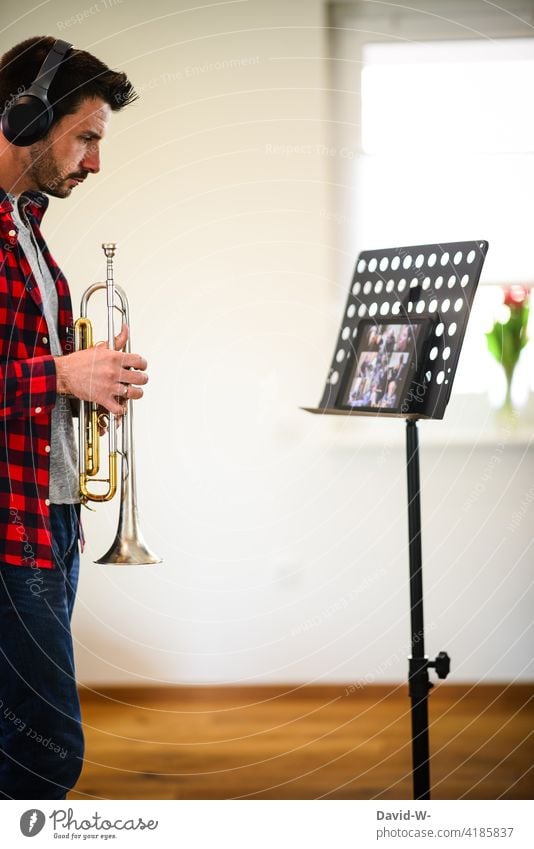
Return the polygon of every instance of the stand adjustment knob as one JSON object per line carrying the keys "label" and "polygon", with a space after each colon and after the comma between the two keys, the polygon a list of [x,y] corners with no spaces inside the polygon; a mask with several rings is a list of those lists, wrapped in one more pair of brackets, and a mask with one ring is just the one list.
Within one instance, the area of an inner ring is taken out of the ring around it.
{"label": "stand adjustment knob", "polygon": [[435,668],[437,675],[439,679],[445,679],[448,675],[450,671],[451,660],[449,656],[446,652],[442,651],[437,656],[434,661],[428,661],[428,667]]}

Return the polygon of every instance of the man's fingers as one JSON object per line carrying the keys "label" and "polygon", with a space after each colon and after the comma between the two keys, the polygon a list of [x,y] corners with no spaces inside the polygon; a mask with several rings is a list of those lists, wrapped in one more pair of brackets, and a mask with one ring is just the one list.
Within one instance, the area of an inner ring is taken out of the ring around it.
{"label": "man's fingers", "polygon": [[128,329],[127,325],[123,323],[121,329],[120,333],[115,337],[115,350],[121,351],[126,343],[128,336]]}
{"label": "man's fingers", "polygon": [[[135,400],[141,398],[143,395],[143,390],[137,386],[130,383],[121,383],[123,382],[117,384],[116,390],[115,394],[121,403],[125,403],[128,400]],[[128,391],[125,391],[126,387]]]}
{"label": "man's fingers", "polygon": [[125,411],[125,407],[117,400],[114,394],[106,401],[105,405],[108,410],[113,413],[118,417],[122,417]]}
{"label": "man's fingers", "polygon": [[122,368],[120,373],[119,380],[124,383],[140,385],[141,386],[145,385],[148,381],[148,376],[145,372],[141,371],[124,368]]}
{"label": "man's fingers", "polygon": [[[121,330],[118,335],[114,337],[115,345],[115,350],[121,352],[125,345],[128,338],[128,329],[127,325],[123,323],[121,327]],[[109,347],[107,341],[103,340],[96,342],[94,347],[102,346]]]}
{"label": "man's fingers", "polygon": [[146,359],[139,355],[134,353],[123,353],[121,356],[121,366],[124,368],[132,368],[138,370],[145,371],[147,368],[147,363]]}

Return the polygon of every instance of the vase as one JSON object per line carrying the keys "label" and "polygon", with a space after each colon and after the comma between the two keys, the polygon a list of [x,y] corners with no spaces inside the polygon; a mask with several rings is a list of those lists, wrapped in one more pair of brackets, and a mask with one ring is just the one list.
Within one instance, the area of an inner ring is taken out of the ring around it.
{"label": "vase", "polygon": [[515,368],[510,370],[505,370],[506,386],[506,391],[504,400],[497,412],[497,416],[498,422],[501,427],[512,427],[516,425],[519,417],[518,411],[515,409],[512,398],[512,387],[514,372]]}

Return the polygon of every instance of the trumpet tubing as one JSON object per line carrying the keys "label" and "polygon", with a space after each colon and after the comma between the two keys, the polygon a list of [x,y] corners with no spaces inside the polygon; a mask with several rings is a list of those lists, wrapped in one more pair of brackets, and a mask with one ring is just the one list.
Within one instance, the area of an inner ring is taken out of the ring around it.
{"label": "trumpet tubing", "polygon": [[[121,451],[117,449],[118,426],[116,416],[110,412],[107,435],[108,445],[108,464],[107,477],[96,477],[101,471],[101,463],[98,404],[81,400],[79,415],[79,470],[80,498],[83,503],[110,501],[116,494],[119,481],[118,467],[120,458],[120,506],[118,527],[114,542],[104,556],[94,562],[102,564],[123,565],[149,565],[160,563],[161,559],[146,546],[139,526],[133,446],[132,401],[127,399],[121,434]],[[113,350],[115,345],[114,314],[117,309],[128,327],[126,351],[130,352],[130,323],[128,302],[124,291],[114,283],[113,260],[116,248],[115,243],[103,243],[102,247],[107,259],[106,283],[95,283],[84,292],[81,302],[80,316],[75,323],[75,350],[83,350],[94,346],[93,325],[87,315],[89,301],[95,292],[105,289],[107,297],[107,325],[108,347]],[[90,486],[92,482],[107,485],[105,492],[91,491]],[[121,305],[116,305],[116,296]]]}

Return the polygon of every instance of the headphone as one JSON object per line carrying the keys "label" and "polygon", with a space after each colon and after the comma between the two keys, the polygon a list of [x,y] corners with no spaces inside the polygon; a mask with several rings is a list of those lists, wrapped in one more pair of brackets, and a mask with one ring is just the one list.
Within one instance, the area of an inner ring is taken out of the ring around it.
{"label": "headphone", "polygon": [[21,147],[31,145],[43,138],[49,130],[54,118],[53,108],[50,104],[48,98],[48,91],[58,69],[72,46],[70,43],[60,40],[56,40],[43,62],[37,76],[28,89],[19,94],[5,110],[1,117],[0,124],[1,132],[10,143]]}

